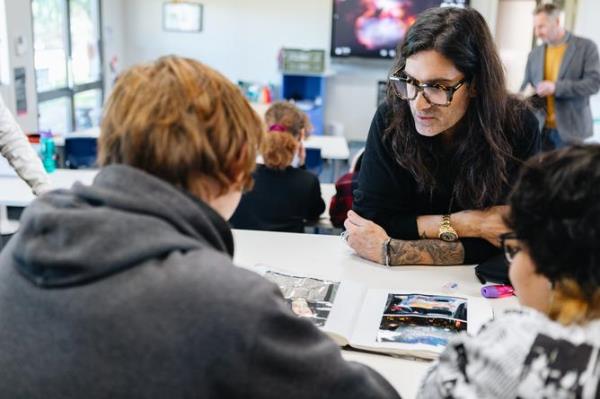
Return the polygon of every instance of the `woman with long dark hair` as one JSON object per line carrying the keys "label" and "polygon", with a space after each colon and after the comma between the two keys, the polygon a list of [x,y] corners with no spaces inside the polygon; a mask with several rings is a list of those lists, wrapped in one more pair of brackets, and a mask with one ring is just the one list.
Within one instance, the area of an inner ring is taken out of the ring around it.
{"label": "woman with long dark hair", "polygon": [[475,9],[449,8],[432,8],[421,14],[400,46],[389,80],[387,102],[380,106],[372,122],[354,201],[354,211],[350,211],[345,224],[348,242],[362,257],[389,265],[414,264],[449,264],[476,263],[498,252],[499,235],[507,230],[502,220],[507,208],[503,205],[521,163],[539,150],[539,130],[536,118],[523,103],[508,94],[506,87],[503,68],[485,20]]}

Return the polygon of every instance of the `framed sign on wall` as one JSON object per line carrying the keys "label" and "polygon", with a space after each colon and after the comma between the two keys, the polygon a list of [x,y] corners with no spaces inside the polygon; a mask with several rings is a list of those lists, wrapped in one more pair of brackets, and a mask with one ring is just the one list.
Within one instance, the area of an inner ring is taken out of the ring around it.
{"label": "framed sign on wall", "polygon": [[176,2],[163,3],[163,30],[177,32],[202,32],[202,24],[203,8],[202,4],[191,2],[178,1]]}

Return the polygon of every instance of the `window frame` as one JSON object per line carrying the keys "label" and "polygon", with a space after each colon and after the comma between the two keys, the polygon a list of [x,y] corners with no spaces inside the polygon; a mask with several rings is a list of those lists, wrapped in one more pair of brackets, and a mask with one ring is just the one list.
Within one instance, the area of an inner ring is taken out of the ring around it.
{"label": "window frame", "polygon": [[[65,44],[66,70],[67,81],[65,86],[43,91],[38,91],[37,84],[37,70],[35,64],[35,46],[33,46],[34,58],[34,66],[35,84],[37,95],[37,102],[38,108],[41,103],[65,97],[69,100],[70,108],[68,111],[70,115],[67,130],[64,134],[75,131],[77,128],[75,96],[80,93],[96,89],[100,91],[100,100],[103,104],[104,98],[104,84],[105,80],[104,65],[104,54],[102,24],[102,0],[91,0],[96,2],[98,11],[97,30],[98,38],[99,70],[98,79],[93,81],[82,84],[75,84],[72,71],[72,55],[73,50],[72,41],[71,10],[71,4],[70,0],[60,0],[65,11],[64,20]],[[31,12],[32,28],[34,25],[33,6]],[[35,31],[33,31],[33,41],[35,44]],[[38,113],[38,129],[39,127],[39,111]],[[32,5],[34,0],[30,0]]]}

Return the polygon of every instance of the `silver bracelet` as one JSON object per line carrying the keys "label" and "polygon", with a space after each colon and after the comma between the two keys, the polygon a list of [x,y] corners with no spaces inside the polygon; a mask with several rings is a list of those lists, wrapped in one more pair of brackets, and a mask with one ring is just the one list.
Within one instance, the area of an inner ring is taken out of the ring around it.
{"label": "silver bracelet", "polygon": [[390,267],[391,267],[390,260],[391,262],[390,255],[390,246],[392,238],[390,237],[388,237],[383,246],[384,258],[385,262],[385,266]]}

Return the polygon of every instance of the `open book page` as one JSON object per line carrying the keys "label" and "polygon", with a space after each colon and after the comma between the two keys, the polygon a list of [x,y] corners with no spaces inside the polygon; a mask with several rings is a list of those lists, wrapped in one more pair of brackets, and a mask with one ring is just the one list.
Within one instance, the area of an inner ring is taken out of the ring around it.
{"label": "open book page", "polygon": [[323,331],[329,335],[340,346],[348,345],[348,338],[352,333],[355,322],[365,294],[365,288],[360,284],[352,282],[340,282],[310,277],[295,275],[265,267],[260,266],[253,269],[266,278],[279,286],[292,311],[299,316],[310,320]]}
{"label": "open book page", "polygon": [[476,333],[482,325],[493,317],[492,309],[485,299],[451,294],[443,294],[432,292],[419,292],[397,289],[375,289],[367,290],[364,285],[350,281],[334,281],[321,278],[296,275],[263,266],[251,268],[279,286],[292,311],[300,317],[309,319],[341,346],[347,345],[364,350],[432,359],[437,357],[444,349],[450,338],[463,331],[467,331],[472,334]]}
{"label": "open book page", "polygon": [[487,321],[493,317],[492,309],[483,299],[470,297],[443,295],[432,293],[414,293],[409,291],[391,290],[369,290],[366,295],[349,344],[357,348],[374,351],[433,359],[443,351],[450,338],[463,331],[474,333]]}

